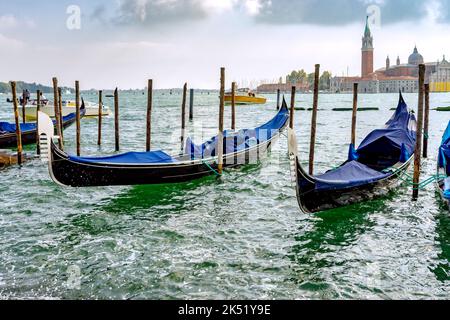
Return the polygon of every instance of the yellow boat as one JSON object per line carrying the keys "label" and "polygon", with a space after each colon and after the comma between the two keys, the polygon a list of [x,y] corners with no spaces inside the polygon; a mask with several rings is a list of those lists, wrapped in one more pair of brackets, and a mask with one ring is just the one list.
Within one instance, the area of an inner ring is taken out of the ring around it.
{"label": "yellow boat", "polygon": [[[268,101],[267,100],[266,98],[260,96],[256,96],[256,94],[252,92],[247,89],[241,89],[236,92],[235,97],[235,101],[236,105],[251,105],[264,104]],[[232,93],[228,91],[225,95],[225,104],[227,105],[231,105],[232,101]]]}

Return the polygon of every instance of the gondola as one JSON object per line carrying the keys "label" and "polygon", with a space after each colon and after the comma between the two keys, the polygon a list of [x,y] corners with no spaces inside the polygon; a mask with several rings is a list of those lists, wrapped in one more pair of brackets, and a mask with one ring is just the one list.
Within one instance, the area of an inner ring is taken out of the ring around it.
{"label": "gondola", "polygon": [[[201,145],[195,145],[191,139],[187,139],[183,156],[171,156],[162,151],[142,152],[132,152],[104,157],[78,157],[72,156],[59,149],[53,141],[53,132],[50,119],[46,114],[39,113],[41,148],[46,148],[49,165],[49,172],[52,179],[60,185],[74,187],[115,186],[161,184],[185,182],[207,176],[217,174],[218,164],[218,158],[216,154],[217,136]],[[289,117],[289,113],[285,101],[282,107],[274,118],[258,128],[245,130],[224,132],[224,168],[234,167],[254,162],[260,159],[271,147],[287,126]],[[42,141],[47,141],[46,145]]]}
{"label": "gondola", "polygon": [[[12,148],[17,146],[16,125],[12,123],[4,122],[0,122],[0,148]],[[37,132],[36,123],[21,123],[20,126],[21,129],[22,145],[32,144],[36,143],[37,139],[36,134]],[[73,124],[76,120],[76,114],[72,113],[62,118],[63,120],[62,124],[64,129],[68,127]],[[85,114],[85,108],[83,103],[80,109],[80,117],[83,117]],[[53,122],[52,127],[55,123],[57,122]]]}
{"label": "gondola", "polygon": [[354,146],[350,144],[348,160],[340,166],[321,175],[311,176],[303,168],[298,157],[296,136],[293,130],[289,128],[289,152],[291,163],[291,169],[296,190],[298,202],[301,210],[305,213],[314,213],[346,206],[385,195],[393,188],[401,184],[401,178],[413,161],[416,137],[416,120],[413,112],[409,110],[401,94],[395,113],[383,129],[373,131],[364,140],[356,151]]}
{"label": "gondola", "polygon": [[437,178],[436,183],[437,189],[442,199],[446,206],[450,209],[450,121],[448,126],[443,136],[441,144],[439,148],[438,160],[437,171]]}

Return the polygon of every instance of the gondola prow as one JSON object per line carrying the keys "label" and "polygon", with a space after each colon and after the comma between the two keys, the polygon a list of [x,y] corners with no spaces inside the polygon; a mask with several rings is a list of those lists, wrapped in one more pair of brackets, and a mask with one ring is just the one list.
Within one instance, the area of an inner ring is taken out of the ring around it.
{"label": "gondola prow", "polygon": [[39,139],[40,143],[41,153],[40,157],[43,162],[49,161],[50,157],[51,147],[50,149],[52,139],[55,137],[54,132],[54,126],[53,122],[48,115],[40,111],[38,113],[38,131]]}

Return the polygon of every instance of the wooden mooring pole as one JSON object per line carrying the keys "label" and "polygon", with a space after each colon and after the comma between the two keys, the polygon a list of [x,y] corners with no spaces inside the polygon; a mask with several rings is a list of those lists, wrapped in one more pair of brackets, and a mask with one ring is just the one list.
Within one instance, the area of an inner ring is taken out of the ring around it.
{"label": "wooden mooring pole", "polygon": [[11,82],[11,87],[13,99],[14,114],[16,129],[17,150],[17,161],[20,166],[22,163],[22,151],[23,153],[22,146],[22,140],[20,123],[19,118],[18,104],[17,99],[16,86],[16,82]]}
{"label": "wooden mooring pole", "polygon": [[98,117],[99,115],[98,122],[98,140],[97,142],[98,146],[101,146],[102,140],[102,131],[103,105],[103,92],[101,89],[99,92],[99,106]]}
{"label": "wooden mooring pole", "polygon": [[190,100],[189,117],[190,121],[193,121],[194,117],[194,89],[190,89]]}
{"label": "wooden mooring pole", "polygon": [[280,104],[281,94],[281,90],[279,89],[277,89],[277,110],[280,110]]}
{"label": "wooden mooring pole", "polygon": [[420,63],[419,68],[419,87],[418,102],[417,125],[416,147],[415,150],[414,173],[413,182],[413,201],[417,201],[419,194],[420,171],[421,167],[422,143],[423,117],[424,101],[424,91],[425,65]]}
{"label": "wooden mooring pole", "polygon": [[40,90],[37,90],[37,97],[36,116],[36,149],[37,155],[39,155],[41,154],[40,149],[40,145],[39,128],[39,117],[38,117],[40,110],[41,98],[41,94]]}
{"label": "wooden mooring pole", "polygon": [[57,131],[59,146],[59,147],[62,151],[64,148],[62,137],[62,129],[60,119],[58,97],[59,97],[58,92],[58,81],[56,77],[55,77],[51,80],[53,80],[53,85],[54,103],[54,107],[55,119]]}
{"label": "wooden mooring pole", "polygon": [[425,95],[425,105],[424,124],[423,145],[423,158],[428,158],[428,150],[429,130],[429,121],[430,101],[430,87],[429,83],[424,85]]}
{"label": "wooden mooring pole", "polygon": [[219,121],[217,150],[218,158],[218,173],[221,175],[223,172],[223,167],[224,161],[223,157],[224,131],[224,114],[225,92],[225,68],[222,67],[220,70],[221,74],[220,79],[220,93],[219,116]]}
{"label": "wooden mooring pole", "polygon": [[181,153],[185,152],[184,151],[184,147],[186,130],[186,110],[187,90],[187,83],[185,83],[183,87],[182,105],[181,116],[182,116],[181,123],[181,139],[180,137],[181,143]]}
{"label": "wooden mooring pole", "polygon": [[295,103],[296,87],[294,86],[292,86],[291,96],[290,113],[290,125],[289,123],[290,129],[294,129],[294,117]]}
{"label": "wooden mooring pole", "polygon": [[62,89],[60,88],[58,88],[58,101],[59,119],[59,123],[61,130],[61,138],[64,145],[64,138],[63,121],[62,96]]}
{"label": "wooden mooring pole", "polygon": [[114,100],[115,120],[115,150],[117,153],[120,149],[120,144],[119,125],[119,101],[118,88],[116,88],[114,92]]}
{"label": "wooden mooring pole", "polygon": [[27,98],[25,92],[25,90],[22,94],[22,122],[25,123],[26,123],[26,112]]}
{"label": "wooden mooring pole", "polygon": [[309,167],[309,174],[312,175],[314,174],[314,160],[315,154],[316,132],[317,117],[318,107],[318,103],[319,85],[319,81],[320,65],[316,63],[315,68],[314,93],[313,100],[313,107],[311,127],[311,139],[310,144]]}
{"label": "wooden mooring pole", "polygon": [[232,119],[231,128],[232,130],[236,130],[236,82],[232,82],[232,90],[231,105]]}
{"label": "wooden mooring pole", "polygon": [[149,78],[148,82],[147,93],[147,107],[146,128],[146,152],[150,152],[151,150],[151,136],[152,116],[152,111],[153,91],[153,80]]}
{"label": "wooden mooring pole", "polygon": [[75,88],[76,108],[76,144],[77,156],[79,157],[81,154],[81,133],[80,112],[80,94],[79,81],[75,81]]}
{"label": "wooden mooring pole", "polygon": [[358,83],[354,83],[353,90],[353,111],[352,116],[351,139],[351,143],[356,149],[356,131],[357,121],[358,101]]}

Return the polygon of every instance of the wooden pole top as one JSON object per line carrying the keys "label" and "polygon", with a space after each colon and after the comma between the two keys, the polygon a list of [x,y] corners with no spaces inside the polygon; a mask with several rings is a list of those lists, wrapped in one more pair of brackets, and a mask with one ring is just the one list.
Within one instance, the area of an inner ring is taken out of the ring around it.
{"label": "wooden pole top", "polygon": [[294,86],[292,86],[291,93],[290,116],[290,128],[293,129],[294,127],[294,117],[295,103],[296,87]]}

